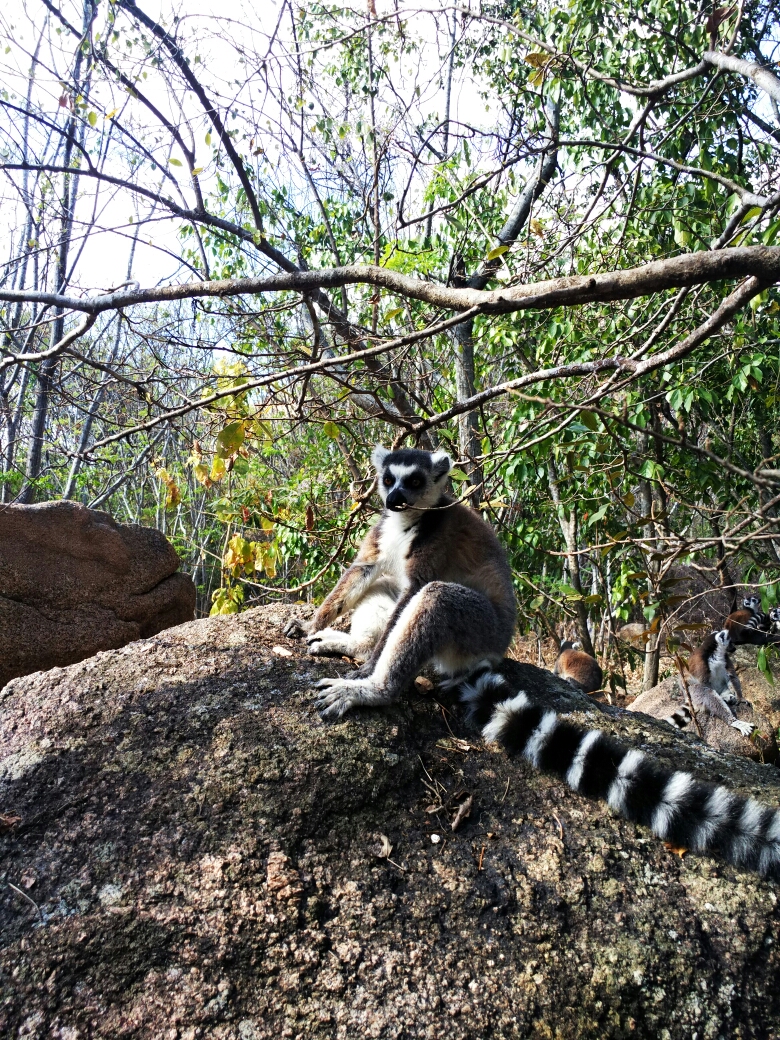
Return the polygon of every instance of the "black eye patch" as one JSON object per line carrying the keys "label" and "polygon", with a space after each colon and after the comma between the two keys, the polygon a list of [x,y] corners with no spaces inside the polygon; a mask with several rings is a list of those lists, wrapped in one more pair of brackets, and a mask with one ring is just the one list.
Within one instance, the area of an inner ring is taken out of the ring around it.
{"label": "black eye patch", "polygon": [[424,482],[424,478],[419,475],[413,475],[403,482],[408,486],[413,489],[417,489],[423,486]]}

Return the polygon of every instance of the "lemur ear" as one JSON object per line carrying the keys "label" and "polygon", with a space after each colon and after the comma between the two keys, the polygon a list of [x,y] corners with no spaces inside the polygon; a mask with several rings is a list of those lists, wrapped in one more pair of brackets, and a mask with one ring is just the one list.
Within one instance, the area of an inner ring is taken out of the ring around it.
{"label": "lemur ear", "polygon": [[378,444],[377,444],[374,449],[371,457],[372,463],[377,473],[381,472],[382,467],[384,460],[389,453],[389,450]]}
{"label": "lemur ear", "polygon": [[434,482],[438,482],[442,478],[448,474],[452,466],[452,462],[449,456],[443,450],[432,454],[431,458],[432,464],[432,474]]}

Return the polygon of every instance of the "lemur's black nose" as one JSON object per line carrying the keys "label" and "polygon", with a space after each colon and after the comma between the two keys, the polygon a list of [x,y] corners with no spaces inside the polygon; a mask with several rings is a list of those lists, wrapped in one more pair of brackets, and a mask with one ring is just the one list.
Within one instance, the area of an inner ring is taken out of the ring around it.
{"label": "lemur's black nose", "polygon": [[390,510],[399,511],[405,509],[408,504],[407,499],[403,492],[396,488],[389,493],[386,500],[386,505]]}

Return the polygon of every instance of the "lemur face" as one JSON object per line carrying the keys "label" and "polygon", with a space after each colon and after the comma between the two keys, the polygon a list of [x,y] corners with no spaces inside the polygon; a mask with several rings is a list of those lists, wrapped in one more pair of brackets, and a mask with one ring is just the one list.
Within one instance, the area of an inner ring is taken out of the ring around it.
{"label": "lemur face", "polygon": [[754,613],[759,612],[761,607],[761,599],[757,595],[743,598],[743,607],[750,610]]}
{"label": "lemur face", "polygon": [[443,452],[432,453],[414,449],[401,449],[391,453],[378,445],[371,456],[379,479],[379,490],[384,504],[391,511],[398,512],[410,509],[426,509],[435,505],[445,488],[446,477],[451,467],[451,459]]}
{"label": "lemur face", "polygon": [[727,630],[721,630],[715,633],[715,640],[717,645],[725,648],[726,653],[734,653],[735,647],[731,642],[730,635]]}
{"label": "lemur face", "polygon": [[770,610],[769,615],[771,621],[776,623],[780,621],[780,607],[775,607]]}

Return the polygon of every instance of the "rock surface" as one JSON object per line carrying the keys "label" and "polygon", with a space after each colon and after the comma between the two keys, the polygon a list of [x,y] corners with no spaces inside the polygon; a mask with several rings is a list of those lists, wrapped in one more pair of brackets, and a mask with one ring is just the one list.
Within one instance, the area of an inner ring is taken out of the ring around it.
{"label": "rock surface", "polygon": [[29,506],[0,506],[0,687],[11,678],[39,670],[80,661],[101,650],[115,648],[194,618],[195,588],[190,578],[178,572],[179,558],[162,533],[154,529],[116,523],[108,514],[71,502],[51,502]]}
{"label": "rock surface", "polygon": [[[0,922],[0,1036],[40,1038],[357,1038],[667,1038],[771,1037],[780,1033],[780,912],[777,886],[711,859],[677,855],[644,831],[477,739],[454,706],[433,694],[412,693],[402,704],[325,725],[312,707],[310,688],[317,678],[348,669],[344,662],[308,659],[279,630],[290,609],[260,608],[240,615],[193,622],[70,667],[12,680],[0,697]],[[585,724],[598,724],[667,761],[775,804],[780,796],[780,775],[774,767],[720,754],[645,717],[598,706],[547,673],[510,661],[509,676]]]}

